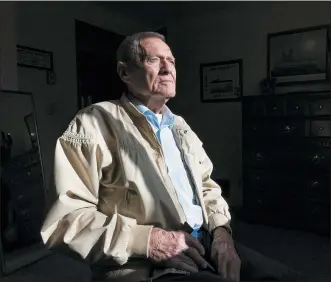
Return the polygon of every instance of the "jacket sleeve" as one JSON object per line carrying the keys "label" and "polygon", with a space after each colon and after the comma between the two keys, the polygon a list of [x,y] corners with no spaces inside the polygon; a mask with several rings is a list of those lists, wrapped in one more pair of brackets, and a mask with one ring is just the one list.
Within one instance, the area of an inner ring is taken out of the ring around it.
{"label": "jacket sleeve", "polygon": [[202,175],[202,182],[203,198],[207,213],[208,217],[208,230],[211,234],[216,227],[222,226],[228,229],[229,232],[232,233],[230,225],[231,217],[228,204],[222,195],[222,190],[220,186],[216,182],[211,179],[211,174],[213,169],[213,165],[202,146],[201,146],[199,150],[199,157],[201,165],[200,164]]}
{"label": "jacket sleeve", "polygon": [[125,264],[130,256],[135,255],[147,257],[149,238],[152,226],[138,225],[135,219],[118,214],[114,206],[115,213],[107,216],[98,210],[99,196],[99,185],[102,174],[102,153],[95,137],[87,134],[83,123],[72,122],[68,129],[57,141],[55,152],[54,175],[54,180],[58,198],[48,213],[41,231],[41,235],[44,242],[50,248],[68,248],[77,253],[84,259],[91,262],[110,257],[119,264]]}
{"label": "jacket sleeve", "polygon": [[202,191],[203,201],[205,206],[208,219],[208,225],[204,227],[206,227],[211,234],[216,227],[222,226],[226,228],[231,234],[232,232],[230,225],[231,217],[229,210],[229,207],[226,201],[222,195],[222,189],[216,182],[211,179],[211,175],[213,170],[213,165],[203,147],[203,144],[199,138],[193,130],[186,124],[191,131],[192,135],[192,141],[194,145],[194,153],[196,156],[198,162],[199,172],[201,176],[202,184]]}

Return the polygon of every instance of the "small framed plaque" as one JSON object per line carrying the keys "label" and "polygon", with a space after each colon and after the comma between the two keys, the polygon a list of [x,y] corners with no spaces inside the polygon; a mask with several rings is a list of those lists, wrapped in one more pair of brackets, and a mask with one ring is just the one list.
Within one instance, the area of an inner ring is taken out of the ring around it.
{"label": "small framed plaque", "polygon": [[53,69],[53,53],[51,52],[37,49],[19,45],[17,45],[17,65],[20,66],[24,67],[33,68],[52,71]]}
{"label": "small framed plaque", "polygon": [[200,67],[200,79],[201,101],[204,102],[216,102],[235,101],[240,100],[243,94],[242,71],[242,59],[237,60],[225,61],[215,63],[201,64]]}

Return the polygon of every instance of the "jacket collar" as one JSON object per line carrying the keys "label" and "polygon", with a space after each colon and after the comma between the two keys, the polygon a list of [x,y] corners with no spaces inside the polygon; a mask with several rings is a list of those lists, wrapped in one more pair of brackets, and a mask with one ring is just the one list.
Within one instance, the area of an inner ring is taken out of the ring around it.
{"label": "jacket collar", "polygon": [[[145,122],[146,120],[144,114],[140,112],[130,100],[127,93],[123,93],[120,99],[120,102],[129,115],[133,118],[135,122],[140,122],[138,123]],[[173,119],[173,129],[187,129],[188,126],[183,126],[186,124],[182,118],[174,114],[173,113],[174,118]]]}
{"label": "jacket collar", "polygon": [[[138,111],[134,104],[131,102],[126,93],[123,93],[120,99],[120,103],[121,103],[124,109],[135,122],[139,124],[147,122],[145,117],[142,113]],[[185,122],[183,118],[174,114],[173,128],[172,129],[176,131],[178,133],[183,132],[191,130],[187,123]]]}
{"label": "jacket collar", "polygon": [[123,107],[124,109],[129,115],[132,118],[136,121],[140,122],[145,120],[145,116],[139,111],[129,99],[126,93],[123,93],[120,99],[120,103]]}

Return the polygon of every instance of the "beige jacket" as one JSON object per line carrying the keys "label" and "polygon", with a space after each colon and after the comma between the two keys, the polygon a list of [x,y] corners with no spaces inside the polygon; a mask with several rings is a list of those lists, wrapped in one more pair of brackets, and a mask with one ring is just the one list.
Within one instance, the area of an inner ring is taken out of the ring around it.
{"label": "beige jacket", "polygon": [[[130,102],[124,94],[120,100],[95,104],[79,112],[57,142],[55,156],[55,183],[58,199],[49,212],[41,231],[43,241],[50,247],[65,245],[93,264],[110,259],[118,265],[124,265],[129,258],[140,257],[146,258],[148,254],[149,235],[153,226],[171,230],[185,229],[185,216],[177,197],[175,189],[167,173],[162,150],[150,125],[144,117]],[[209,178],[212,171],[212,164],[205,152],[199,139],[181,117],[175,116],[173,131],[193,180],[195,191],[202,207],[205,228],[210,231],[219,226],[229,226],[230,218],[228,206],[221,194],[221,188]]]}

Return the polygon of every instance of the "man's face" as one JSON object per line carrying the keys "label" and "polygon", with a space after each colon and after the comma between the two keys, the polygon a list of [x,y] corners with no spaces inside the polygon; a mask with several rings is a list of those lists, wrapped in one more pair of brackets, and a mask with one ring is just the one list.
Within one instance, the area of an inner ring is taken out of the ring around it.
{"label": "man's face", "polygon": [[129,85],[129,89],[135,94],[141,95],[145,98],[156,97],[169,99],[175,96],[176,92],[176,77],[175,60],[168,45],[158,38],[146,38],[141,41],[141,46],[145,51],[145,56],[143,59],[141,67],[135,67],[127,71]]}

